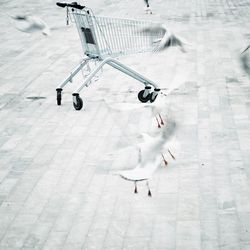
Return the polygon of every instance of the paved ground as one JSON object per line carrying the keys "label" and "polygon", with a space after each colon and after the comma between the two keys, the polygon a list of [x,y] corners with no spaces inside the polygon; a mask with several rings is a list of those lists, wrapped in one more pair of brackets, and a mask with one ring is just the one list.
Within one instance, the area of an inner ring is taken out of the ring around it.
{"label": "paved ground", "polygon": [[[1,1],[0,61],[0,249],[116,249],[148,249],[152,250],[175,249],[224,249],[250,249],[250,129],[250,80],[240,66],[239,55],[250,41],[249,23],[250,15],[250,0],[158,0],[152,1],[153,16],[145,16],[142,1],[94,0],[85,2],[99,14],[131,18],[135,17],[164,22],[192,44],[185,55],[176,49],[158,54],[130,56],[120,60],[157,81],[164,88],[174,90],[167,97],[163,113],[167,127],[173,121],[176,125],[173,134],[180,144],[179,150],[175,151],[176,161],[170,161],[168,167],[161,166],[151,181],[152,197],[148,197],[144,182],[138,186],[139,194],[133,194],[133,183],[126,181],[111,173],[117,170],[133,168],[138,160],[137,152],[131,145],[141,139],[139,134],[157,129],[155,121],[150,109],[139,109],[121,112],[114,109],[116,103],[137,103],[137,92],[143,87],[136,82],[107,67],[98,81],[82,93],[85,108],[78,112],[72,108],[71,92],[75,89],[81,78],[64,90],[62,107],[56,105],[55,88],[81,59],[81,48],[74,26],[64,27],[64,12],[54,6],[54,0],[38,1],[24,0],[22,5],[17,1]],[[18,14],[23,13],[35,13],[45,19],[49,25],[56,28],[48,38],[38,34],[26,34],[16,30],[11,19],[6,14]]]}

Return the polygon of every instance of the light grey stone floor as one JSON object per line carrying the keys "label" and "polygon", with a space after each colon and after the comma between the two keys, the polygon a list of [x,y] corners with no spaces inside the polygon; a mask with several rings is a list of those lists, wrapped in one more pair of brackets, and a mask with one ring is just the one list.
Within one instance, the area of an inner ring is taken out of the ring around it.
{"label": "light grey stone floor", "polygon": [[[177,86],[166,98],[166,105],[163,112],[167,127],[173,120],[176,125],[173,135],[179,141],[180,149],[174,153],[177,161],[171,161],[167,167],[160,166],[151,181],[152,197],[148,197],[145,183],[138,184],[139,194],[133,194],[133,184],[113,175],[114,171],[133,168],[138,160],[137,152],[131,145],[140,139],[140,133],[157,129],[155,120],[149,109],[137,109],[126,112],[120,112],[114,109],[116,103],[137,103],[137,92],[143,87],[133,80],[106,66],[98,81],[82,92],[85,108],[77,113],[72,106],[71,93],[82,80],[81,76],[63,91],[62,107],[57,106],[55,88],[81,59],[81,45],[74,26],[65,27],[65,12],[56,7],[53,0],[35,1],[8,1],[2,0],[0,20],[0,175],[0,249],[52,249],[104,249],[161,250],[165,249],[216,250],[250,249],[250,104],[250,80],[241,67],[239,59],[240,54],[250,42],[249,22],[250,18],[250,2],[246,0],[189,0],[152,0],[153,15],[144,15],[143,1],[91,0],[83,2],[100,15],[135,18],[164,22],[174,31],[184,37],[191,44],[185,54],[175,49],[158,54],[134,55],[122,58],[121,61],[152,78],[165,88]],[[40,34],[27,34],[16,30],[11,19],[5,14],[14,15],[23,13],[38,14],[54,29],[50,37],[45,37]]]}

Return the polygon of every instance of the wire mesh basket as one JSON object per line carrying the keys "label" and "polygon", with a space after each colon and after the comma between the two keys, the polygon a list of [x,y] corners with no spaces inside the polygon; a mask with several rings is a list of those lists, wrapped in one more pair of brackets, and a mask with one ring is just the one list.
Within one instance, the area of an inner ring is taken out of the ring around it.
{"label": "wire mesh basket", "polygon": [[[138,99],[142,102],[154,102],[160,90],[155,83],[117,60],[116,58],[124,55],[149,52],[154,50],[156,43],[162,39],[165,33],[162,29],[154,29],[154,32],[147,32],[149,27],[157,26],[157,24],[151,22],[138,20],[107,17],[95,16],[91,9],[76,3],[57,3],[58,6],[62,7],[66,7],[67,13],[67,21],[72,16],[76,25],[85,57],[81,62],[57,88],[57,104],[61,106],[62,92],[63,88],[68,82],[72,81],[73,77],[84,67],[87,66],[90,60],[98,60],[99,64],[94,69],[90,71],[84,82],[73,94],[73,104],[75,109],[79,110],[83,107],[83,103],[79,93],[84,87],[89,85],[93,77],[107,64],[139,81],[145,85],[145,89],[144,89],[138,93]],[[151,87],[153,87],[154,91],[151,91]]]}

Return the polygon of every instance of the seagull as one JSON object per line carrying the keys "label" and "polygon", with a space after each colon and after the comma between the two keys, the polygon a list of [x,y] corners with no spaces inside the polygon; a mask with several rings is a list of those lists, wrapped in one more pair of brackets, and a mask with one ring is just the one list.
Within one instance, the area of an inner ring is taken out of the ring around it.
{"label": "seagull", "polygon": [[176,160],[175,156],[172,152],[173,148],[176,152],[179,148],[179,144],[176,140],[176,138],[173,138],[169,141],[167,141],[173,132],[175,128],[175,123],[171,125],[172,127],[165,129],[161,130],[161,132],[156,135],[152,136],[146,133],[142,133],[143,142],[135,145],[139,152],[139,162],[135,168],[130,170],[123,170],[115,173],[124,179],[129,181],[133,181],[135,186],[134,193],[138,193],[137,186],[137,182],[141,181],[145,181],[148,189],[148,196],[152,196],[152,194],[149,185],[149,181],[152,177],[155,172],[160,165],[162,161],[161,156],[166,167],[168,164],[168,160],[164,157],[163,152],[165,152],[167,147],[167,152],[171,159]]}
{"label": "seagull", "polygon": [[158,34],[162,32],[164,34],[162,38],[160,39],[158,39],[153,42],[155,45],[154,52],[159,52],[163,50],[173,46],[179,46],[182,52],[186,52],[186,49],[184,48],[184,44],[188,44],[187,43],[183,41],[185,40],[178,37],[174,34],[167,28],[165,24],[161,24],[163,25],[159,25],[147,27],[143,29],[142,28],[142,33],[146,34],[147,35],[153,35]]}
{"label": "seagull", "polygon": [[250,54],[249,50],[250,46],[249,44],[246,49],[242,52],[240,58],[242,65],[243,68],[246,73],[250,76]]}
{"label": "seagull", "polygon": [[[138,145],[140,152],[139,162],[137,166],[133,169],[129,170],[123,170],[115,173],[124,179],[130,181],[134,182],[135,188],[133,193],[138,193],[137,186],[137,182],[145,181],[148,189],[148,196],[152,196],[152,194],[149,185],[149,181],[160,165],[162,161],[161,156],[166,167],[171,159],[176,160],[175,156],[173,154],[170,150],[169,147],[172,147],[171,150],[174,148],[179,147],[178,143],[175,142],[175,139],[170,141],[171,142],[166,143],[158,138],[155,138],[148,135],[144,134],[144,136],[149,138],[142,144],[140,146]],[[169,153],[170,159],[167,159],[164,157],[163,153],[159,153],[163,151],[166,146],[168,147],[167,151]]]}
{"label": "seagull", "polygon": [[169,147],[170,144],[173,145],[173,143],[176,144],[175,139],[173,141],[173,139],[167,143],[167,141],[171,136],[176,128],[176,124],[174,123],[170,124],[169,122],[169,125],[165,127],[167,128],[162,130],[156,134],[152,135],[150,135],[146,133],[142,133],[143,141],[143,142],[138,144],[136,148],[139,148],[139,160],[142,164],[146,164],[146,162],[150,161],[150,162],[154,161],[155,157],[156,157],[155,154],[159,155],[159,157],[162,153],[161,152],[165,151],[165,147]]}
{"label": "seagull", "polygon": [[21,31],[24,32],[28,33],[41,32],[43,35],[48,36],[51,34],[51,30],[47,24],[40,18],[38,16],[26,15],[18,15],[12,17],[17,23],[16,28]]}

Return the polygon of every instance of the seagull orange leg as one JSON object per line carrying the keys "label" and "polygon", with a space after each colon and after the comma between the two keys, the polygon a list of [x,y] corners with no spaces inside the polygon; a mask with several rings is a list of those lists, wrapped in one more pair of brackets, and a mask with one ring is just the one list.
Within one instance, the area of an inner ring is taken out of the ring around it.
{"label": "seagull orange leg", "polygon": [[161,152],[161,155],[163,159],[165,166],[169,165],[168,164],[168,163],[165,158],[163,154]]}
{"label": "seagull orange leg", "polygon": [[161,128],[159,121],[157,117],[155,117],[158,125],[158,128]]}
{"label": "seagull orange leg", "polygon": [[164,122],[159,112],[158,114],[161,121],[161,125],[164,125]]}
{"label": "seagull orange leg", "polygon": [[175,160],[176,160],[175,156],[173,155],[169,149],[168,150],[168,151],[171,157]]}

